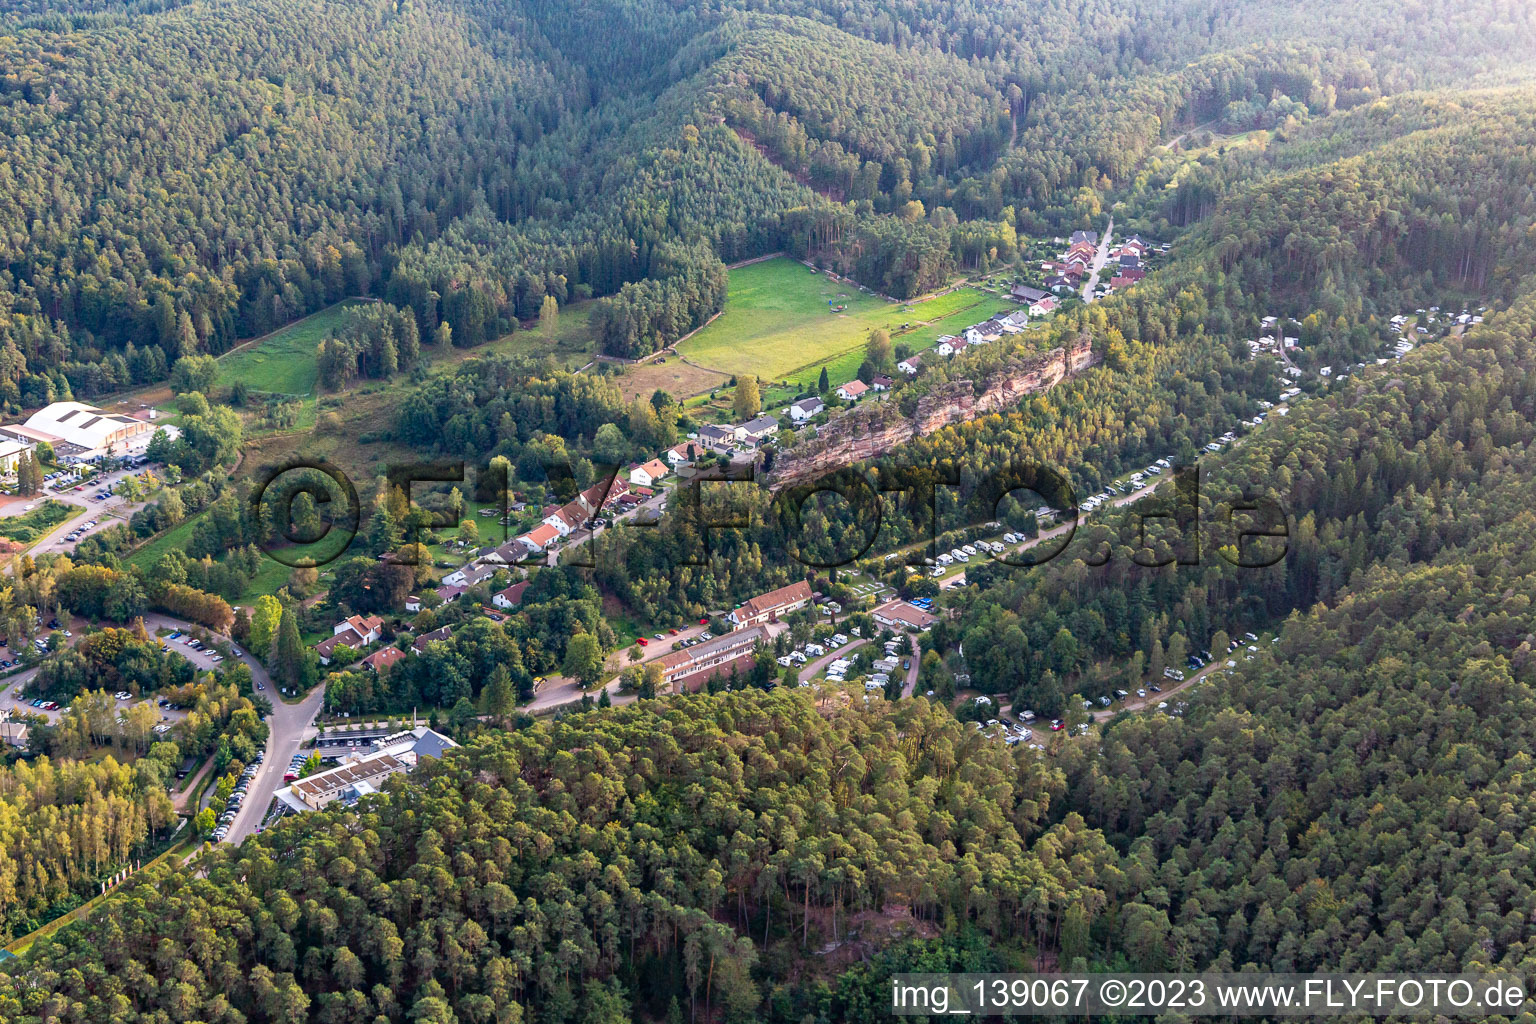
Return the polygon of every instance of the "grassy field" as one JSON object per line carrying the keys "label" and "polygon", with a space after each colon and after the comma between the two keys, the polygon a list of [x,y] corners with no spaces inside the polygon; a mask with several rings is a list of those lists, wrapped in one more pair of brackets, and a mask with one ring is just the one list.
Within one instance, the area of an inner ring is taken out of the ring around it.
{"label": "grassy field", "polygon": [[314,393],[318,376],[317,351],[320,341],[341,323],[346,309],[362,303],[358,300],[349,300],[325,309],[232,351],[219,359],[220,372],[216,387],[221,390],[229,388],[237,381],[242,381],[253,391],[309,396]]}
{"label": "grassy field", "polygon": [[0,518],[0,537],[4,537],[22,544],[30,544],[45,535],[58,525],[81,511],[80,507],[47,498],[29,511],[25,511],[17,515]]}
{"label": "grassy field", "polygon": [[557,320],[553,345],[540,329],[518,331],[474,348],[459,350],[456,358],[435,352],[431,353],[434,370],[469,359],[495,354],[521,355],[532,357],[551,355],[567,369],[573,370],[589,363],[598,346],[589,321],[597,303],[583,300],[561,308]]}
{"label": "grassy field", "polygon": [[[789,258],[777,258],[732,270],[725,314],[678,346],[679,353],[698,365],[730,374],[754,373],[766,381],[791,380],[804,385],[814,384],[823,365],[834,383],[850,378],[862,360],[863,347],[871,331],[883,327],[895,341],[917,351],[930,347],[942,334],[954,333],[997,312],[1016,309],[1016,303],[970,287],[914,304],[886,302],[863,293],[851,284],[835,281]],[[829,302],[848,307],[840,313],[829,312]]]}
{"label": "grassy field", "polygon": [[[146,571],[170,550],[185,550],[192,537],[197,517],[193,517],[152,539],[123,560]],[[264,555],[257,573],[237,603],[248,604],[260,596],[274,594],[289,582],[292,568]]]}

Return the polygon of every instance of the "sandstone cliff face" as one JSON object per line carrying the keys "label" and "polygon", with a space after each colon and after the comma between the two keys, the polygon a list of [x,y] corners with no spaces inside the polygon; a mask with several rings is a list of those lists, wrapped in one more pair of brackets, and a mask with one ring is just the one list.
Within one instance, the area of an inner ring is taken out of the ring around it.
{"label": "sandstone cliff face", "polygon": [[922,397],[912,418],[902,416],[894,402],[868,403],[828,423],[816,437],[781,453],[767,480],[774,490],[816,478],[843,467],[887,454],[914,438],[928,435],[949,425],[1013,407],[1029,395],[1043,392],[1098,362],[1088,335],[1081,335],[1069,346],[1018,360],[987,377],[979,395],[972,380],[949,380]]}

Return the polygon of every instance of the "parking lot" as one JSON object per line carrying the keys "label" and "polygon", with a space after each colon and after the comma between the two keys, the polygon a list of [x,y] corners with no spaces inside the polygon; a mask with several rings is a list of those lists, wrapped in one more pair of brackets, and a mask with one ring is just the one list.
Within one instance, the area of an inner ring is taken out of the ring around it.
{"label": "parking lot", "polygon": [[[45,491],[36,500],[55,499],[78,507],[80,511],[35,544],[30,553],[34,555],[53,553],[71,553],[78,542],[91,534],[126,520],[146,502],[127,503],[113,491],[123,479],[144,474],[156,467],[144,465],[136,468],[118,470],[93,478],[87,483],[58,488],[57,481],[45,483]],[[25,507],[24,503],[12,502],[1,514],[21,514]]]}

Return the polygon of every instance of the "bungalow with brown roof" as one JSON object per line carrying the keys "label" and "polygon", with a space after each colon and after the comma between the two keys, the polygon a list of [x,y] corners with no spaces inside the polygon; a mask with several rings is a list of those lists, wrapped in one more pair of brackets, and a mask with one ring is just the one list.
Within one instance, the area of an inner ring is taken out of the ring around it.
{"label": "bungalow with brown roof", "polygon": [[444,626],[419,636],[412,642],[412,649],[415,654],[425,653],[429,645],[434,642],[444,641],[450,638],[452,634],[451,627]]}
{"label": "bungalow with brown roof", "polygon": [[334,650],[338,646],[344,645],[354,652],[366,646],[367,643],[362,636],[348,626],[321,641],[315,645],[320,665],[330,665]]}
{"label": "bungalow with brown roof", "polygon": [[497,608],[510,609],[518,605],[524,592],[529,585],[529,581],[520,581],[492,595],[492,602]]}
{"label": "bungalow with brown roof", "polygon": [[405,657],[405,653],[397,647],[391,646],[386,646],[363,659],[362,665],[368,669],[377,672],[389,667]]}

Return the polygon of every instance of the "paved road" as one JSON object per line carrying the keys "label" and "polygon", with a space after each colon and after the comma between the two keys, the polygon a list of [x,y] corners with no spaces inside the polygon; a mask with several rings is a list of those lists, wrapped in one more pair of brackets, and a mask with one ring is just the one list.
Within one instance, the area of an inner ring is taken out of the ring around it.
{"label": "paved road", "polygon": [[251,782],[246,798],[232,823],[224,842],[237,845],[254,833],[264,818],[277,790],[285,785],[283,778],[291,759],[298,751],[323,703],[325,688],[323,684],[315,687],[301,703],[294,704],[273,700],[274,712],[268,719],[269,737],[264,760]]}
{"label": "paved road", "polygon": [[[643,653],[640,662],[630,661],[629,653],[635,645],[627,646],[611,653],[605,662],[610,671],[622,671],[632,665],[642,665],[678,650],[680,641],[706,634],[709,627],[694,622],[674,636],[664,630],[666,641],[658,641],[648,635],[649,645],[641,649]],[[531,714],[539,714],[580,700],[584,693],[596,700],[601,689],[583,690],[576,678],[559,675],[550,675],[533,700],[521,710]],[[634,697],[630,695],[621,696],[618,691],[619,681],[615,679],[605,686],[613,703],[626,703]]]}
{"label": "paved road", "polygon": [[1092,302],[1095,289],[1099,280],[1101,272],[1106,264],[1111,244],[1111,238],[1113,227],[1113,220],[1111,216],[1108,223],[1091,267],[1091,271],[1084,284],[1082,295],[1085,302]]}
{"label": "paved road", "polygon": [[92,501],[91,496],[106,487],[115,485],[126,477],[139,475],[162,467],[154,466],[133,470],[121,469],[93,479],[78,491],[70,490],[58,493],[49,488],[42,494],[18,503],[14,502],[6,506],[2,514],[16,515],[21,513],[26,504],[49,499],[57,500],[77,507],[79,511],[47,534],[29,549],[29,553],[35,555],[72,552],[77,542],[67,542],[63,539],[78,525],[94,519],[97,525],[84,532],[84,537],[120,522],[125,523],[134,512],[143,507],[146,502],[129,504],[115,494],[99,502]]}
{"label": "paved road", "polygon": [[902,691],[903,697],[912,697],[914,694],[920,670],[920,653],[919,642],[916,636],[909,635],[910,653],[911,664]]}
{"label": "paved road", "polygon": [[869,641],[865,638],[853,639],[842,647],[809,662],[799,670],[797,680],[803,682],[808,681],[833,661],[846,656]]}

